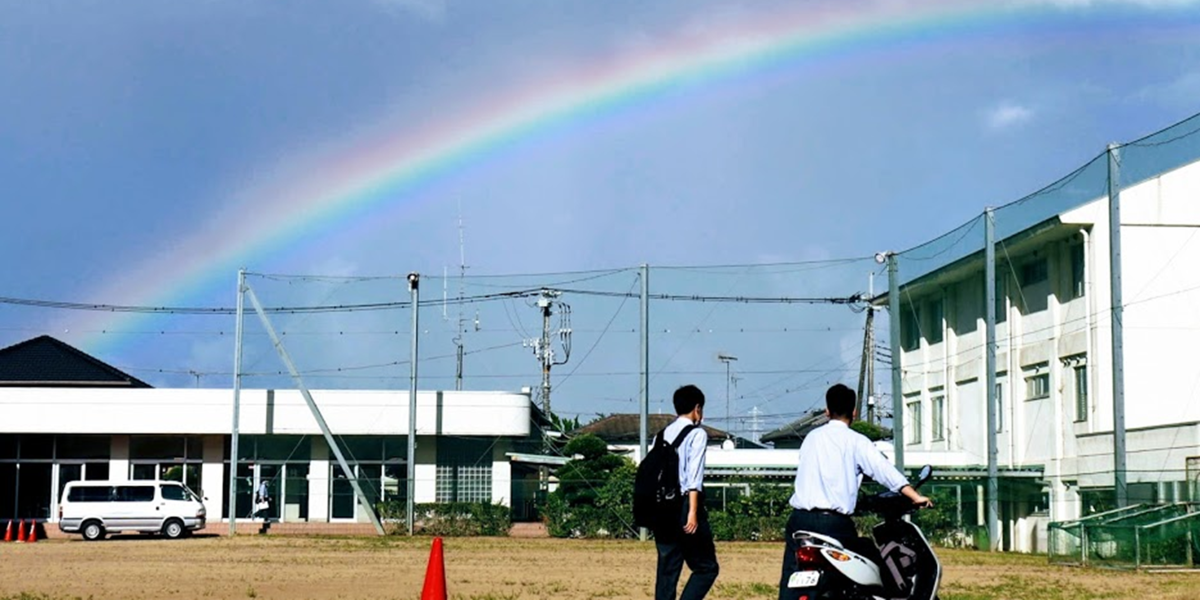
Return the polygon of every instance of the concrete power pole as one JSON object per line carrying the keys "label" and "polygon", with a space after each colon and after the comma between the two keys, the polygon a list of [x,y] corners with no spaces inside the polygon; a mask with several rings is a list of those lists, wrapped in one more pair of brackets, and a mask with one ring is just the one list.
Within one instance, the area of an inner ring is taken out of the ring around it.
{"label": "concrete power pole", "polygon": [[[543,288],[536,304],[542,313],[543,323],[541,338],[525,341],[525,346],[532,346],[536,357],[540,363],[542,370],[541,402],[543,412],[549,417],[551,410],[551,386],[550,373],[553,366],[566,364],[569,359],[571,345],[570,306],[560,301],[561,292]],[[561,361],[556,360],[552,340],[554,335],[558,336],[563,349],[563,357]],[[560,318],[560,326],[557,331],[551,331],[551,318],[557,306]]]}
{"label": "concrete power pole", "polygon": [[1120,159],[1119,144],[1108,145],[1108,193],[1110,285],[1112,348],[1113,416],[1114,487],[1116,506],[1122,508],[1128,505],[1127,474],[1124,370],[1123,349],[1123,307],[1121,241]]}
{"label": "concrete power pole", "polygon": [[[524,345],[533,347],[534,354],[540,363],[542,370],[541,403],[543,412],[548,420],[551,419],[551,384],[550,375],[552,366],[566,364],[569,359],[571,346],[570,307],[557,299],[562,295],[559,291],[543,289],[537,301],[537,305],[543,316],[543,328],[541,337],[533,340],[525,340]],[[555,360],[555,354],[552,343],[552,337],[554,333],[558,334],[563,350],[563,359],[559,361]],[[548,470],[544,466],[539,468],[540,488],[548,491],[549,477]],[[551,318],[557,305],[560,317],[560,326],[557,332],[551,331]],[[550,449],[550,442],[546,438],[543,448],[547,453]]]}
{"label": "concrete power pole", "polygon": [[987,440],[987,492],[986,515],[989,538],[989,550],[997,550],[1000,546],[998,463],[997,425],[999,416],[998,411],[996,387],[996,287],[994,210],[990,207],[984,212],[985,224],[985,362],[985,384]]}

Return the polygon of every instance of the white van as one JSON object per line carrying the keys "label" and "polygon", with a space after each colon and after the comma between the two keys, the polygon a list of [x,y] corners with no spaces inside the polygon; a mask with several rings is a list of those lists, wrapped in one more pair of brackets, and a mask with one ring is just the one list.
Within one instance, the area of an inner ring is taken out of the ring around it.
{"label": "white van", "polygon": [[130,531],[146,533],[160,532],[167,538],[176,539],[206,526],[206,510],[199,497],[182,483],[170,481],[74,481],[66,484],[59,506],[59,529],[66,533],[81,533],[85,539],[91,541],[103,539],[107,533]]}

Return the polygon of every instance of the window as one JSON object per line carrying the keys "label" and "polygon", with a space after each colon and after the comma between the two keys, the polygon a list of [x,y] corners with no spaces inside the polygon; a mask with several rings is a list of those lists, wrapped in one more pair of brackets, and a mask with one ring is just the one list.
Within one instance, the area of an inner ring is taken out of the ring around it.
{"label": "window", "polygon": [[996,409],[996,432],[999,433],[1003,431],[1004,427],[1004,386],[1003,382],[997,381],[995,387]]}
{"label": "window", "polygon": [[1073,371],[1075,402],[1075,421],[1080,422],[1087,420],[1089,407],[1088,398],[1088,383],[1087,368],[1086,364],[1074,366]]}
{"label": "window", "polygon": [[67,435],[61,435],[57,437],[56,457],[62,459],[110,459],[111,436]]}
{"label": "window", "polygon": [[157,464],[139,464],[131,464],[131,480],[155,480],[157,477]]}
{"label": "window", "polygon": [[945,430],[946,426],[945,419],[945,395],[941,389],[930,392],[935,394],[931,401],[932,435],[931,439],[934,441],[941,441],[945,439]]}
{"label": "window", "polygon": [[928,330],[926,334],[928,342],[931,344],[942,342],[943,338],[944,304],[942,298],[929,303],[928,314]]}
{"label": "window", "polygon": [[1024,287],[1047,281],[1048,279],[1048,265],[1046,259],[1042,258],[1032,260],[1023,264],[1020,270],[1020,284]]}
{"label": "window", "polygon": [[1048,368],[1047,370],[1048,363],[1040,363],[1031,367],[1024,369],[1024,378],[1026,386],[1025,400],[1034,400],[1048,398],[1050,394],[1050,382]]}
{"label": "window", "polygon": [[438,444],[435,489],[435,501],[440,502],[492,502],[492,445],[485,440],[467,439],[457,439],[452,443]]}
{"label": "window", "polygon": [[1019,274],[1020,289],[1017,297],[1022,314],[1031,314],[1046,310],[1049,305],[1050,286],[1048,276],[1048,261],[1044,258],[1038,258],[1022,264]]}
{"label": "window", "polygon": [[114,500],[120,502],[150,502],[154,500],[154,488],[151,486],[117,486]]}
{"label": "window", "polygon": [[184,501],[189,499],[187,494],[182,487],[171,485],[161,485],[161,495],[164,500],[173,500]]}
{"label": "window", "polygon": [[922,429],[923,425],[922,412],[922,403],[918,400],[907,404],[908,420],[907,427],[909,444],[918,444],[922,442]]}
{"label": "window", "polygon": [[1071,299],[1079,298],[1084,296],[1086,292],[1085,287],[1085,262],[1084,247],[1082,243],[1072,245],[1069,250],[1071,270]]}
{"label": "window", "polygon": [[78,486],[72,488],[68,495],[68,501],[73,502],[109,502],[112,494],[112,488],[108,486]]}
{"label": "window", "polygon": [[1007,293],[1008,269],[997,269],[995,288],[995,323],[1002,323],[1007,321]]}
{"label": "window", "polygon": [[901,308],[901,348],[905,351],[911,351],[919,348],[920,332],[918,315],[916,307],[910,304]]}

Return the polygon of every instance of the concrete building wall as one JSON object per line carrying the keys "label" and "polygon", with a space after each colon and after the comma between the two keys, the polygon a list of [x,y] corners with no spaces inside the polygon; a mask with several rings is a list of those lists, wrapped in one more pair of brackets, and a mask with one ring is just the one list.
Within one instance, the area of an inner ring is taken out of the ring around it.
{"label": "concrete building wall", "polygon": [[[1050,519],[1072,518],[1082,513],[1080,490],[1112,487],[1112,339],[1107,198],[1099,198],[1059,215],[1060,223],[1027,239],[997,243],[998,275],[1009,278],[1000,299],[997,329],[997,381],[1000,386],[999,462],[1002,467],[1043,467],[1050,498]],[[1200,258],[1200,163],[1194,163],[1122,190],[1122,258],[1124,310],[1125,405],[1130,483],[1152,483],[1173,496],[1187,456],[1200,454],[1195,422],[1200,422],[1200,378],[1194,366],[1193,340],[1200,329],[1200,269],[1194,268]],[[921,442],[907,445],[907,453],[928,453],[936,465],[966,459],[975,464],[987,464],[982,261],[974,258],[971,264],[952,265],[925,277],[919,285],[902,290],[903,308],[927,315],[930,306],[942,301],[947,308],[942,340],[923,318],[920,345],[902,352],[904,402],[921,402],[924,407]],[[1006,527],[1020,550],[1038,545],[1037,515],[1022,515],[1016,505]],[[949,400],[947,418],[952,421],[945,445],[930,440],[930,400],[943,392]],[[1075,256],[1083,255],[1083,282],[1077,281]],[[1045,277],[1039,277],[1035,262],[1044,261]]]}

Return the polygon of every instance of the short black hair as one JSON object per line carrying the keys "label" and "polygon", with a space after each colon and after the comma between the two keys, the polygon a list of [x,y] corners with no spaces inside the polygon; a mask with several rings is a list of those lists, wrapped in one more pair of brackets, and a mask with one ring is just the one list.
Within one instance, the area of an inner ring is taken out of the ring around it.
{"label": "short black hair", "polygon": [[702,391],[695,385],[689,384],[680,387],[674,392],[673,401],[674,407],[677,415],[684,415],[693,411],[697,406],[703,407],[705,403],[705,397]]}
{"label": "short black hair", "polygon": [[857,397],[855,391],[842,384],[838,383],[830,387],[826,394],[826,404],[831,417],[852,417],[856,408]]}

